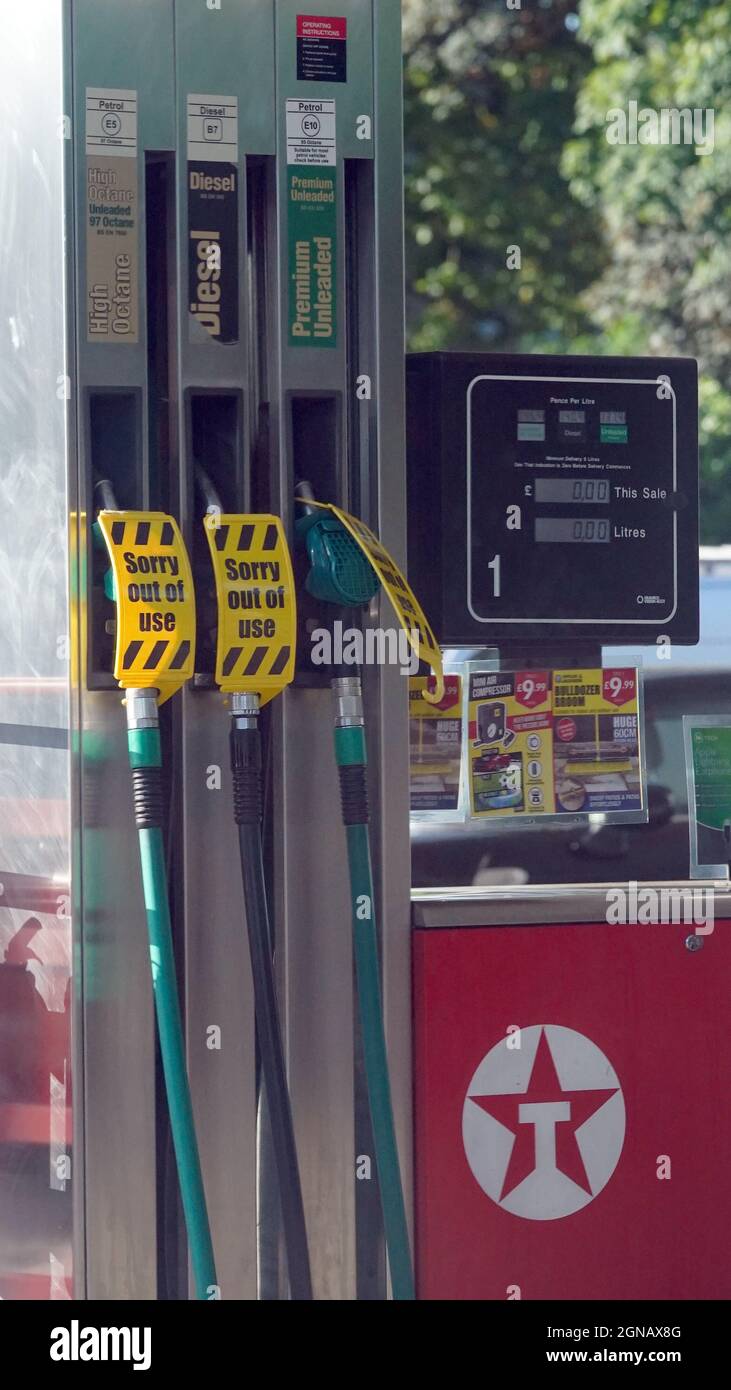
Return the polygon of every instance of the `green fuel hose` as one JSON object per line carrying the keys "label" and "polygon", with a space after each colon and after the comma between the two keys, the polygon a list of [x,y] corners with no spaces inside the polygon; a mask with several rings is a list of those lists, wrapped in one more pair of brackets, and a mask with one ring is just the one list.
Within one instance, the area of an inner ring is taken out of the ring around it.
{"label": "green fuel hose", "polygon": [[161,752],[156,695],[153,691],[127,691],[128,747],[133,779],[136,824],[138,828],[143,889],[147,919],[154,999],[171,1129],[197,1298],[205,1301],[217,1297],[217,1279],[186,1065],[172,939],[162,828]]}
{"label": "green fuel hose", "polygon": [[415,1294],[409,1239],[393,1115],[383,1019],[370,847],[366,785],[366,746],[359,677],[333,680],[336,703],[335,752],[340,777],[342,810],[347,840],[352,906],[352,921],[357,986],[367,1086],[393,1295],[395,1300],[414,1300]]}

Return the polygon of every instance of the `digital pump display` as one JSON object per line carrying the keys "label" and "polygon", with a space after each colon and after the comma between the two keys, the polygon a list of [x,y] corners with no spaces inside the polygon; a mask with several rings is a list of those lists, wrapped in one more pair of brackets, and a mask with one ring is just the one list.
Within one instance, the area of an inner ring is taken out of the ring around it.
{"label": "digital pump display", "polygon": [[[468,435],[468,607],[476,621],[499,625],[525,617],[526,585],[532,584],[530,618],[538,622],[559,618],[575,624],[621,621],[637,626],[672,617],[677,608],[676,515],[668,500],[677,495],[677,425],[672,388],[665,394],[654,379],[603,380],[599,378],[531,380],[504,373],[477,374],[467,387]],[[578,585],[577,560],[562,557],[564,547],[592,546],[592,583]],[[577,586],[571,596],[572,612],[566,616],[554,598],[553,572],[558,567],[562,583]]]}
{"label": "digital pump display", "polygon": [[[414,582],[423,595],[443,645],[496,645],[556,638],[646,644],[663,634],[682,644],[698,641],[697,394],[696,364],[688,359],[638,359],[437,354],[409,359],[409,423],[424,413],[421,436],[409,440],[410,552]],[[441,516],[441,554],[438,566],[425,547],[427,498],[431,497],[431,514]]]}
{"label": "digital pump display", "polygon": [[536,516],[534,534],[536,542],[549,542],[566,543],[581,542],[585,543],[610,542],[610,522],[605,518],[584,518],[544,516]]}

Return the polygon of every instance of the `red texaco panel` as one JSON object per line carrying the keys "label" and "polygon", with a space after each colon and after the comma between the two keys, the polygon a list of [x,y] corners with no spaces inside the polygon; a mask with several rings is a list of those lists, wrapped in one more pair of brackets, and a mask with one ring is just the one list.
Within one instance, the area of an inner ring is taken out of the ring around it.
{"label": "red texaco panel", "polygon": [[415,1049],[417,1256],[419,1297],[429,1299],[727,1299],[731,1294],[731,1048],[728,1044],[731,968],[731,927],[721,920],[694,953],[683,944],[693,925],[588,925],[422,930],[415,933]]}

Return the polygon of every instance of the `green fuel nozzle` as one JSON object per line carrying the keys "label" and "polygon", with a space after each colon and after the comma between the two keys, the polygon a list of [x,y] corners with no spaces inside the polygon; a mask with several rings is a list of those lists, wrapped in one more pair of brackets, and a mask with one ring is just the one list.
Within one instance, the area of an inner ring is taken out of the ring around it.
{"label": "green fuel nozzle", "polygon": [[[415,1298],[413,1270],[392,1103],[383,1015],[375,899],[370,846],[366,766],[367,762],[364,708],[359,674],[334,676],[331,684],[334,701],[334,744],[340,784],[342,816],[346,838],[351,895],[351,919],[364,1063],[387,1251],[394,1299],[408,1301]],[[310,568],[304,587],[317,599],[342,607],[362,607],[374,597],[380,586],[379,576],[351,534],[337,517],[315,504],[310,484],[302,481],[295,490],[303,513],[295,523],[295,532],[306,547]]]}
{"label": "green fuel nozzle", "polygon": [[368,604],[378,591],[380,581],[374,569],[356,542],[339,520],[327,511],[315,505],[310,483],[302,482],[297,485],[296,496],[302,508],[302,514],[295,522],[295,534],[306,549],[310,567],[304,586],[315,599],[340,606],[362,607]]}

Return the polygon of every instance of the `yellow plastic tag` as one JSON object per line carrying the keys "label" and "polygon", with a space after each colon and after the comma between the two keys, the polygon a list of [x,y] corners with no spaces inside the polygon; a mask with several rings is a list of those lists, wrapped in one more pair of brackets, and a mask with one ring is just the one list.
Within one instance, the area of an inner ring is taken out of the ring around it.
{"label": "yellow plastic tag", "polygon": [[86,686],[87,670],[87,550],[87,515],[85,511],[80,512],[70,511],[69,516],[69,561],[71,618],[70,625],[70,652],[69,675],[73,687]]}
{"label": "yellow plastic tag", "polygon": [[430,667],[434,675],[434,690],[424,689],[423,696],[430,703],[438,704],[443,698],[445,692],[441,650],[429,623],[413,591],[396,563],[374,533],[361,521],[334,505],[317,502],[313,504],[330,510],[352,536],[376,571],[413,649],[421,660]]}
{"label": "yellow plastic tag", "polygon": [[236,515],[212,513],[203,518],[215,575],[219,622],[216,661],[216,682],[224,692],[258,693],[262,707],[281,692],[294,676],[296,637],[296,602],[291,560],[282,521],[272,514]]}
{"label": "yellow plastic tag", "polygon": [[114,676],[123,688],[154,688],[160,691],[160,705],[179,689],[193,674],[195,653],[195,600],[189,560],[177,522],[165,513],[136,511],[100,511],[98,520],[111,559],[117,602],[117,626]]}

